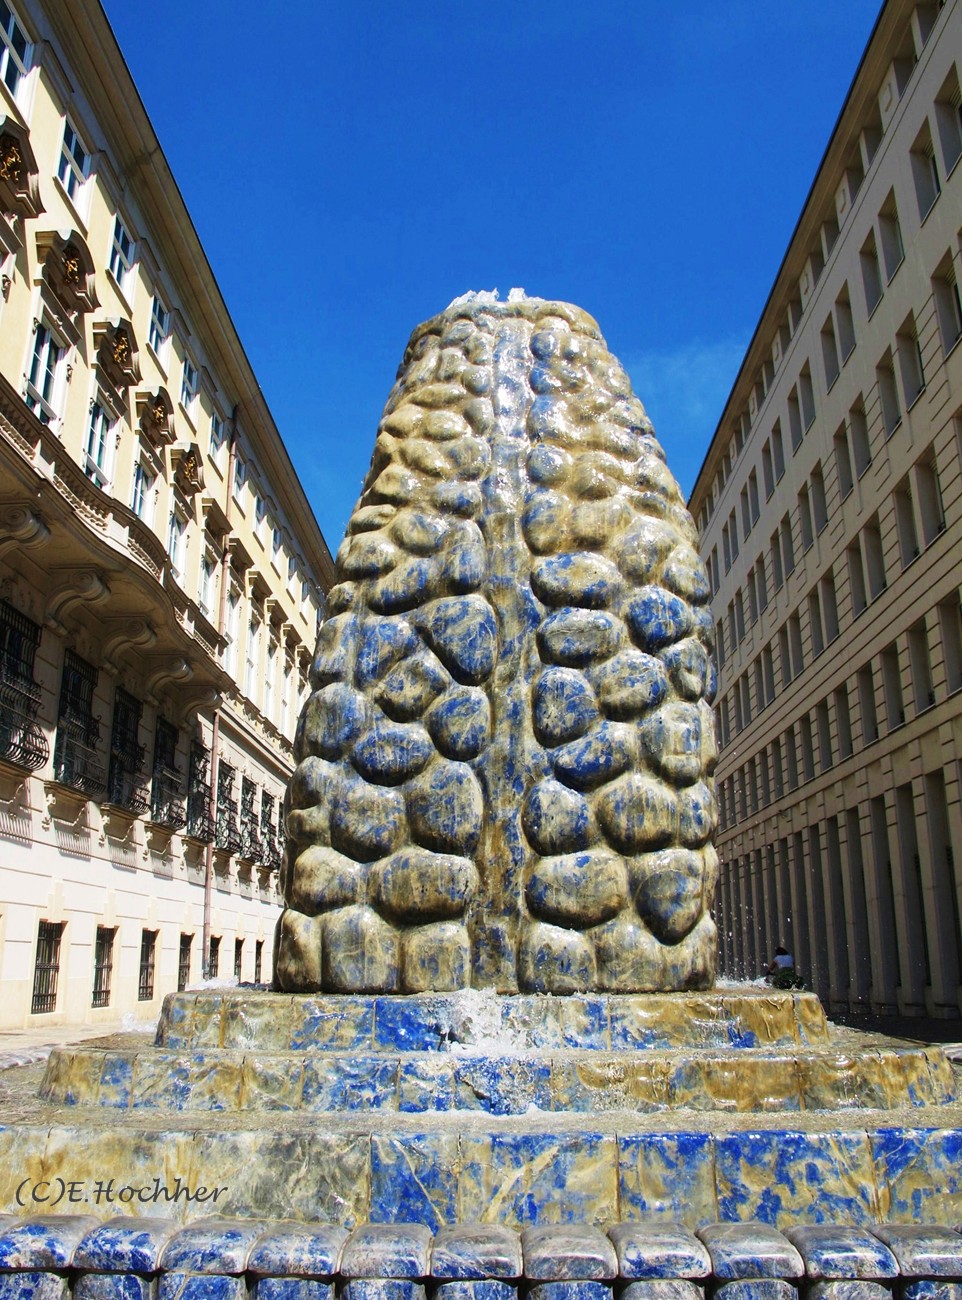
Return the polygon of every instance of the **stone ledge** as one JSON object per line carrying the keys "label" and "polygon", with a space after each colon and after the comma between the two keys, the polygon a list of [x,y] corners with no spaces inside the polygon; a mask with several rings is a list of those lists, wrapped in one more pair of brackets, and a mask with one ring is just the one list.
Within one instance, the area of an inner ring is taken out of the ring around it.
{"label": "stone ledge", "polygon": [[[350,1234],[335,1225],[208,1218],[181,1229],[162,1220],[121,1218],[96,1226],[80,1216],[41,1216],[22,1220],[0,1217],[0,1300],[30,1293],[46,1298],[73,1295],[99,1300],[122,1296],[179,1295],[191,1277],[199,1281],[189,1292],[233,1300],[247,1297],[328,1300],[363,1281],[359,1293],[371,1300],[427,1300],[511,1300],[537,1290],[560,1300],[612,1300],[619,1295],[665,1300],[729,1293],[740,1297],[841,1295],[852,1282],[861,1282],[866,1297],[878,1283],[901,1283],[904,1295],[950,1297],[959,1294],[955,1280],[962,1279],[962,1234],[937,1227],[885,1228],[875,1233],[842,1225],[815,1226],[785,1234],[759,1222],[711,1224],[694,1233],[678,1224],[619,1223],[604,1231],[576,1226],[519,1230],[465,1223],[433,1235],[415,1224],[361,1225]],[[465,1246],[464,1268],[459,1267],[458,1242]]]}

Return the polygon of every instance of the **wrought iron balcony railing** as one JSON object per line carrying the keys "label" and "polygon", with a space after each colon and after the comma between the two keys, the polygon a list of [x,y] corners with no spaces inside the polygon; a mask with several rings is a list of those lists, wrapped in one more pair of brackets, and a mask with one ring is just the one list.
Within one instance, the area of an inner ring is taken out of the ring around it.
{"label": "wrought iron balcony railing", "polygon": [[188,816],[182,783],[182,771],[172,768],[156,767],[153,774],[151,797],[151,821],[172,830],[179,830],[187,824]]}
{"label": "wrought iron balcony railing", "polygon": [[122,748],[112,748],[109,765],[106,802],[139,815],[145,814],[150,806],[145,767],[145,746],[129,745]]}
{"label": "wrought iron balcony railing", "polygon": [[43,767],[49,758],[49,741],[35,720],[41,697],[41,687],[33,681],[10,672],[5,662],[0,661],[0,759],[30,771],[36,771]]}
{"label": "wrought iron balcony railing", "polygon": [[259,833],[256,824],[245,824],[241,827],[241,844],[237,855],[244,860],[253,863],[259,863],[263,861],[264,847]]}
{"label": "wrought iron balcony railing", "polygon": [[234,854],[239,854],[242,847],[243,841],[238,824],[238,809],[236,800],[218,800],[215,831],[215,844],[218,849]]}
{"label": "wrought iron balcony railing", "polygon": [[214,838],[214,828],[210,810],[211,788],[209,784],[194,782],[188,792],[187,799],[187,834],[206,843],[212,842]]}
{"label": "wrought iron balcony railing", "polygon": [[265,834],[264,845],[264,852],[261,860],[263,865],[270,871],[278,871],[281,864],[281,852],[276,837],[272,834],[268,836]]}
{"label": "wrought iron balcony railing", "polygon": [[106,794],[107,786],[104,765],[97,752],[100,739],[100,729],[97,721],[91,718],[78,716],[69,710],[64,710],[58,720],[54,758],[55,779],[62,784],[82,792],[92,799],[99,800]]}

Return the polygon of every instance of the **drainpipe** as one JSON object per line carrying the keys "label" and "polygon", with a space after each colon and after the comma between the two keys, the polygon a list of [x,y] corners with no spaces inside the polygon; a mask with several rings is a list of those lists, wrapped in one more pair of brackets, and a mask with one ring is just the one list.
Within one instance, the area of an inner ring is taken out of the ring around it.
{"label": "drainpipe", "polygon": [[[211,778],[209,802],[209,821],[212,835],[207,844],[205,863],[203,933],[203,974],[205,979],[210,978],[210,953],[214,842],[216,835],[217,786],[219,771],[220,706],[213,711],[211,745]],[[230,526],[223,540],[217,630],[220,637],[224,634],[230,577]],[[236,421],[238,408],[236,403],[232,411],[227,480],[227,493],[225,515],[230,525],[236,464]]]}

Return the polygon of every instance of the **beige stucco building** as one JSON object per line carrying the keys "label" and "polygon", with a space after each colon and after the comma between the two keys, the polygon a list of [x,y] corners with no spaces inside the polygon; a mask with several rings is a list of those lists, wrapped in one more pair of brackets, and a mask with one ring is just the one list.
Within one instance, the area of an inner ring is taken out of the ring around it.
{"label": "beige stucco building", "polygon": [[206,937],[214,974],[251,980],[270,978],[278,893],[281,804],[291,765],[291,743],[331,566],[330,555],[248,363],[204,254],[97,0],[19,0],[15,9],[0,2],[0,980],[0,1027],[115,1020],[125,1011],[155,1017],[163,993],[202,978]]}
{"label": "beige stucco building", "polygon": [[725,973],[757,975],[781,941],[830,1008],[957,1016],[962,1008],[962,933],[960,929],[962,702],[962,345],[962,164],[962,5],[888,0],[879,17],[690,499],[712,579],[720,678],[716,715],[722,750],[718,769],[721,869],[716,904]]}

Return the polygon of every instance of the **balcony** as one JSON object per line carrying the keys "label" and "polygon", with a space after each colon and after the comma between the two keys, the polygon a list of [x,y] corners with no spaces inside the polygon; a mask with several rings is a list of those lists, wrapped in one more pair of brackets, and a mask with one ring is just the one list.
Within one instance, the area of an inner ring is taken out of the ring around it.
{"label": "balcony", "polygon": [[214,829],[210,811],[211,785],[193,781],[187,795],[187,816],[186,820],[187,834],[206,843],[212,842],[214,838]]}
{"label": "balcony", "polygon": [[97,753],[100,737],[99,722],[88,716],[81,716],[66,708],[62,713],[58,721],[54,758],[54,775],[58,782],[81,792],[91,799],[100,800],[106,794],[107,788],[104,766]]}
{"label": "balcony", "polygon": [[263,840],[263,852],[260,862],[269,871],[278,871],[281,864],[281,852],[276,837],[272,831],[268,832],[266,828],[262,828]]}
{"label": "balcony", "polygon": [[151,797],[151,821],[158,825],[174,831],[182,829],[188,823],[188,815],[182,785],[182,773],[178,768],[156,767],[153,774]]}
{"label": "balcony", "polygon": [[41,690],[38,684],[27,678],[14,674],[4,660],[0,660],[0,759],[28,771],[37,771],[45,765],[49,757],[49,742],[35,719],[41,698]]}
{"label": "balcony", "polygon": [[237,851],[239,857],[244,860],[255,864],[263,862],[264,848],[261,837],[255,824],[248,823],[245,818],[240,834],[240,847]]}
{"label": "balcony", "polygon": [[214,840],[216,848],[234,855],[239,855],[243,845],[243,838],[238,826],[238,806],[235,800],[218,799]]}
{"label": "balcony", "polygon": [[145,746],[127,745],[122,747],[113,747],[111,751],[108,778],[106,803],[139,816],[144,815],[150,807],[145,768]]}

